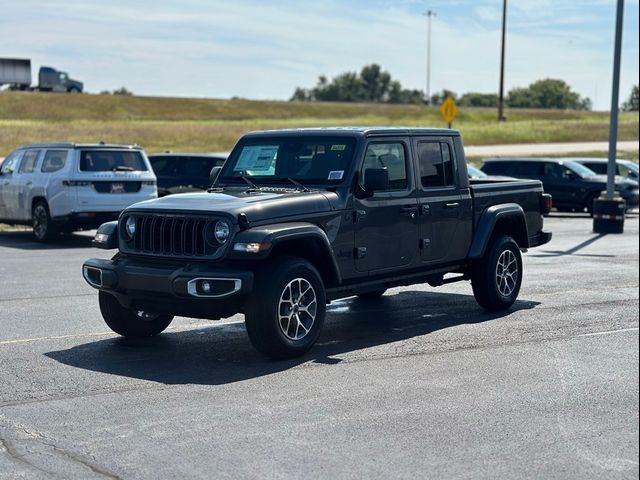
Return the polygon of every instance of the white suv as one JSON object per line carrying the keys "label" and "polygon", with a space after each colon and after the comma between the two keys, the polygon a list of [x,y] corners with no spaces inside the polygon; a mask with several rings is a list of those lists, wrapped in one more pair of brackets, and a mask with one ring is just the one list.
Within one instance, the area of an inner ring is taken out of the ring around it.
{"label": "white suv", "polygon": [[40,241],[49,241],[61,232],[94,228],[107,221],[116,219],[121,211],[133,203],[157,197],[156,177],[142,148],[135,146],[95,144],[76,144],[58,143],[25,145],[20,147],[5,158],[0,167],[0,222],[33,225],[35,238]]}

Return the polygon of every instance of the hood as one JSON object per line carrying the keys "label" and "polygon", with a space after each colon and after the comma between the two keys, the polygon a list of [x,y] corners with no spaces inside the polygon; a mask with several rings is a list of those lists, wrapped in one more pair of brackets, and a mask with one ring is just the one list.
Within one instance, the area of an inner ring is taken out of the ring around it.
{"label": "hood", "polygon": [[243,212],[250,222],[300,215],[309,215],[331,211],[331,205],[327,196],[332,195],[336,197],[336,193],[313,191],[309,192],[293,191],[245,191],[238,189],[227,189],[223,191],[177,194],[134,204],[130,209],[135,210],[200,213],[207,214],[226,213],[234,217]]}
{"label": "hood", "polygon": [[[632,186],[636,186],[639,184],[635,181],[622,176],[615,176],[615,182],[616,186],[626,186],[624,187]],[[594,175],[592,176],[584,177],[584,180],[601,183],[607,184],[607,175]]]}

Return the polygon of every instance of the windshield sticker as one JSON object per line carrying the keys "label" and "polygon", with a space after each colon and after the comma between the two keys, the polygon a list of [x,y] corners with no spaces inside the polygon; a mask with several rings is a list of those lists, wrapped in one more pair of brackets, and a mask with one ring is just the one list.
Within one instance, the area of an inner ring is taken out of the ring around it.
{"label": "windshield sticker", "polygon": [[331,146],[331,150],[334,151],[343,151],[346,149],[346,145],[342,144],[335,144]]}
{"label": "windshield sticker", "polygon": [[328,176],[328,180],[342,180],[344,172],[345,171],[341,170],[339,171],[330,171]]}
{"label": "windshield sticker", "polygon": [[234,168],[234,171],[266,172],[270,170],[278,152],[278,145],[261,145],[259,146],[244,146],[238,160]]}

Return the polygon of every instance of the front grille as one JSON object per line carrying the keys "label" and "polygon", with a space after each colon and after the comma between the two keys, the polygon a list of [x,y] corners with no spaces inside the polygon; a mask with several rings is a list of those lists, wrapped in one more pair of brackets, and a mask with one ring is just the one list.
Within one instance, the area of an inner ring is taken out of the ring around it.
{"label": "front grille", "polygon": [[92,183],[94,188],[98,193],[136,193],[140,191],[141,187],[141,182],[137,181],[113,182],[97,181]]}
{"label": "front grille", "polygon": [[128,250],[137,253],[151,254],[164,256],[199,257],[210,255],[216,251],[219,246],[213,246],[207,241],[208,233],[213,222],[205,218],[189,217],[177,217],[153,215],[136,215],[137,221],[137,226],[134,238],[126,243]]}

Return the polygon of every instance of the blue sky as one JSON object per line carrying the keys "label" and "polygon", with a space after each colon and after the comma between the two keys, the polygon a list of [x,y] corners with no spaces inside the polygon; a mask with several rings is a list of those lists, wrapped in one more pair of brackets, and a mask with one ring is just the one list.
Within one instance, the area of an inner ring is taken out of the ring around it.
{"label": "blue sky", "polygon": [[[429,8],[437,13],[432,25],[432,92],[447,88],[460,93],[468,91],[496,92],[498,83],[501,0],[343,0],[220,1],[216,0],[149,1],[51,0],[4,1],[0,18],[0,56],[32,58],[34,66],[49,65],[68,71],[72,77],[83,80],[89,93],[124,86],[138,94],[148,95],[226,98],[234,96],[257,99],[288,99],[296,86],[312,87],[321,73],[329,76],[360,69],[363,65],[378,62],[406,87],[424,89],[426,80],[426,18],[421,14]],[[608,110],[611,86],[615,8],[615,0],[509,0],[506,72],[506,89],[526,85],[542,77],[562,78],[582,95],[592,98],[596,109]],[[621,90],[623,100],[638,81],[638,0],[625,1]]]}

